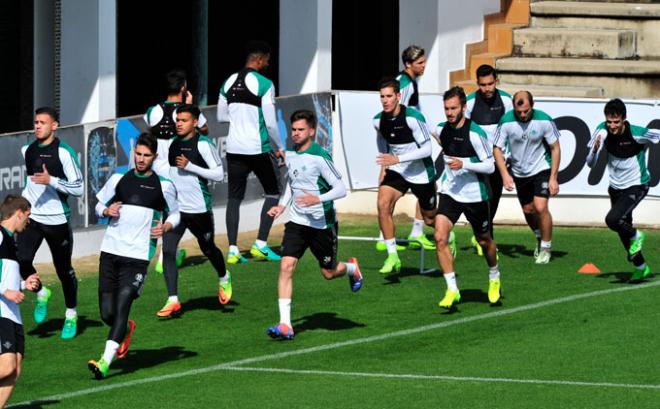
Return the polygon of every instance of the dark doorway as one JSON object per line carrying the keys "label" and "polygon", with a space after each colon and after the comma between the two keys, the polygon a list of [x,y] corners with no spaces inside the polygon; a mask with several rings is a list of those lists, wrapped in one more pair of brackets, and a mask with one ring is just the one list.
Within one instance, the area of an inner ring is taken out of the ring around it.
{"label": "dark doorway", "polygon": [[2,0],[0,4],[0,54],[3,58],[3,62],[0,66],[0,96],[0,133],[31,129],[33,113],[33,33],[33,2],[20,0]]}
{"label": "dark doorway", "polygon": [[374,90],[378,81],[384,76],[396,74],[398,70],[399,38],[399,0],[333,0],[332,27],[332,89],[362,90]]}
{"label": "dark doorway", "polygon": [[240,2],[223,2],[208,0],[195,0],[183,2],[178,0],[145,0],[139,1],[117,0],[117,44],[118,49],[117,64],[117,116],[126,116],[144,113],[147,108],[166,98],[165,76],[168,71],[175,68],[185,69],[188,74],[190,90],[198,90],[193,68],[194,51],[193,22],[197,7],[202,3],[208,4],[208,79],[206,89],[209,104],[216,104],[220,85],[229,75],[242,67],[244,63],[243,47],[248,40],[257,39],[269,42],[273,50],[270,67],[265,74],[276,83],[278,74],[277,65],[279,33],[279,1],[244,0]]}

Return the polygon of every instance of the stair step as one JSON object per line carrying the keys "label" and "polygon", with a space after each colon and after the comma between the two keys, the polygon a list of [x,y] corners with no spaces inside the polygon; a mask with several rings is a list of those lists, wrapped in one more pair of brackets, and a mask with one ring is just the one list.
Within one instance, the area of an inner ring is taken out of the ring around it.
{"label": "stair step", "polygon": [[502,53],[509,54],[512,52],[513,30],[519,28],[525,27],[525,25],[508,23],[500,23],[488,26],[488,51],[492,53]]}
{"label": "stair step", "polygon": [[471,79],[476,80],[476,71],[479,66],[486,64],[494,66],[497,59],[503,57],[507,57],[511,54],[507,53],[495,53],[487,52],[489,53],[484,53],[472,55],[468,69],[469,77]]}
{"label": "stair step", "polygon": [[604,96],[604,90],[599,87],[575,86],[524,84],[502,83],[497,87],[508,92],[512,95],[519,90],[526,90],[530,92],[535,96],[560,97],[583,98],[598,98]]}
{"label": "stair step", "polygon": [[515,30],[513,40],[514,54],[518,56],[551,57],[577,57],[586,58],[617,59],[632,58],[636,55],[635,40],[635,32],[630,30],[588,29],[548,28],[527,28]]}
{"label": "stair step", "polygon": [[498,70],[504,72],[524,73],[529,72],[537,73],[560,74],[596,74],[610,76],[624,75],[629,76],[656,76],[660,75],[660,62],[651,60],[610,60],[588,59],[560,58],[540,58],[511,57],[498,59],[496,65]]}
{"label": "stair step", "polygon": [[660,18],[660,4],[617,3],[598,2],[558,1],[542,1],[531,4],[531,14],[534,16],[572,16],[595,17],[632,18]]}

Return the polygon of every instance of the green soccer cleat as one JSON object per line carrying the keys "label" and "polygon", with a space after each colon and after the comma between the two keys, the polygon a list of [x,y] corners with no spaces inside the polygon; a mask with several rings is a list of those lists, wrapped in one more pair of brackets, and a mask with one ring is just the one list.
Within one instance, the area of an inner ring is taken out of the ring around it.
{"label": "green soccer cleat", "polygon": [[158,261],[155,265],[155,272],[157,272],[159,274],[163,274],[164,270],[163,263],[160,261]]}
{"label": "green soccer cleat", "polygon": [[408,241],[408,248],[414,249],[418,249],[423,246],[424,250],[435,250],[436,246],[434,242],[430,241],[424,234],[414,237],[409,235],[407,239]]}
{"label": "green soccer cleat", "polygon": [[452,230],[449,235],[448,244],[451,253],[454,259],[457,255],[457,249],[455,233]]}
{"label": "green soccer cleat", "polygon": [[43,287],[46,292],[46,297],[37,297],[37,299],[34,311],[34,319],[37,324],[39,324],[45,321],[47,315],[48,303],[52,293],[50,289]]}
{"label": "green soccer cleat", "polygon": [[651,270],[649,266],[648,265],[643,269],[639,269],[635,268],[635,269],[629,280],[630,283],[635,283],[640,282],[645,278],[651,274]]}
{"label": "green soccer cleat", "polygon": [[459,302],[461,297],[459,291],[455,292],[449,289],[447,289],[445,295],[438,305],[443,308],[448,309],[452,308],[453,305]]}
{"label": "green soccer cleat", "polygon": [[541,249],[538,254],[538,257],[536,257],[535,262],[537,264],[547,264],[550,262],[551,256],[551,250]]}
{"label": "green soccer cleat", "polygon": [[476,239],[475,235],[474,237],[473,235],[471,238],[471,244],[475,249],[477,251],[477,255],[480,256],[484,256],[484,253],[482,248]]}
{"label": "green soccer cleat", "polygon": [[221,305],[226,305],[231,299],[233,293],[232,286],[231,274],[227,269],[226,273],[227,277],[227,281],[225,283],[221,282],[219,284],[218,295],[219,301]]}
{"label": "green soccer cleat", "polygon": [[280,261],[281,257],[271,250],[267,244],[262,248],[257,247],[257,245],[253,244],[250,250],[250,254],[257,260],[264,261]]}
{"label": "green soccer cleat", "polygon": [[501,295],[500,291],[501,287],[501,283],[500,278],[495,278],[497,279],[489,279],[488,298],[490,303],[492,304],[496,304],[500,299]]}
{"label": "green soccer cleat", "polygon": [[[376,250],[379,251],[383,251],[381,252],[387,251],[387,247],[386,243],[382,240],[380,240],[376,242]],[[402,245],[396,244],[396,248],[397,252],[400,251],[402,251],[406,249],[406,247]]]}
{"label": "green soccer cleat", "polygon": [[67,318],[65,319],[61,335],[61,339],[66,340],[72,339],[76,336],[77,332],[77,321],[78,317],[76,316],[73,318]]}
{"label": "green soccer cleat", "polygon": [[242,256],[240,252],[238,253],[229,252],[227,256],[227,263],[231,265],[247,263],[248,259]]}
{"label": "green soccer cleat", "polygon": [[639,237],[636,239],[632,239],[630,244],[629,251],[629,255],[632,256],[642,251],[642,248],[645,241],[645,234],[642,230],[637,230],[639,233]]}
{"label": "green soccer cleat", "polygon": [[92,360],[88,361],[88,367],[96,379],[99,380],[106,378],[108,374],[109,370],[109,364],[102,358],[97,361]]}
{"label": "green soccer cleat", "polygon": [[401,261],[396,253],[390,253],[384,263],[383,267],[379,271],[379,273],[384,274],[390,274],[393,272],[399,272],[401,268]]}

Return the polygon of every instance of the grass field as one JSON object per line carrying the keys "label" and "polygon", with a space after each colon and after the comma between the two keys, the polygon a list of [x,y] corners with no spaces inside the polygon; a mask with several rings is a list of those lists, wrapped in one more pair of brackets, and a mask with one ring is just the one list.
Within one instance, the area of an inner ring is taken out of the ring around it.
{"label": "grass field", "polygon": [[[277,321],[277,264],[252,262],[232,268],[235,299],[223,309],[216,300],[216,278],[208,261],[181,269],[179,289],[185,313],[179,318],[159,322],[155,314],[166,299],[163,277],[151,272],[142,297],[135,302],[131,317],[138,324],[127,359],[113,362],[109,379],[94,381],[86,366],[87,360],[100,357],[108,330],[99,319],[96,276],[83,273],[79,288],[80,335],[68,343],[59,339],[64,310],[60,287],[54,287],[48,320],[37,328],[32,318],[33,294],[22,307],[26,333],[26,356],[22,376],[9,404],[31,402],[23,407],[63,408],[130,407],[345,408],[660,408],[660,308],[660,279],[654,278],[639,286],[625,283],[631,269],[615,234],[605,229],[557,228],[553,239],[553,261],[544,267],[532,264],[533,235],[524,228],[497,228],[504,299],[501,306],[491,307],[487,301],[487,267],[469,246],[470,229],[458,227],[459,254],[456,267],[463,300],[454,313],[448,313],[436,306],[446,287],[440,273],[418,275],[419,251],[400,252],[405,267],[400,274],[384,277],[376,272],[386,256],[373,250],[373,242],[340,241],[340,259],[358,256],[366,282],[360,293],[351,293],[346,279],[326,282],[318,271],[316,260],[309,254],[302,259],[294,278],[293,320],[297,338],[292,342],[273,341],[266,336],[266,328]],[[645,247],[647,260],[656,272],[660,265],[660,232],[649,232]],[[340,235],[372,236],[377,230],[373,223],[342,223]],[[593,262],[604,272],[598,276],[575,273],[584,262]],[[434,267],[438,265],[433,255],[427,252]]]}

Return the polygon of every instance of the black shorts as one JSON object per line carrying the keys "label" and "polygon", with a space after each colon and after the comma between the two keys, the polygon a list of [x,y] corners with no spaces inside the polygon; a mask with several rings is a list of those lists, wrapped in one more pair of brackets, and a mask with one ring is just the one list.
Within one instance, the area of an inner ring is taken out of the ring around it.
{"label": "black shorts", "polygon": [[19,353],[24,356],[24,348],[25,344],[24,337],[23,325],[17,323],[7,318],[0,318],[0,354],[9,353]]}
{"label": "black shorts", "polygon": [[124,287],[133,287],[136,291],[136,295],[140,294],[146,279],[149,261],[125,257],[101,251],[99,267],[99,292],[114,292]]}
{"label": "black shorts", "polygon": [[23,279],[37,272],[32,263],[36,254],[44,239],[45,239],[48,246],[51,252],[53,262],[58,274],[68,274],[72,270],[71,259],[73,244],[73,237],[72,230],[69,223],[57,225],[48,225],[31,219],[25,230],[16,235],[17,253],[18,260],[21,267],[21,275]]}
{"label": "black shorts", "polygon": [[421,209],[429,211],[436,209],[436,189],[435,182],[432,182],[424,184],[415,184],[407,181],[398,173],[390,170],[386,170],[381,186],[388,186],[393,188],[403,194],[407,193],[409,188],[419,201]]}
{"label": "black shorts", "polygon": [[525,205],[533,202],[534,195],[535,196],[546,198],[550,198],[549,187],[549,182],[550,170],[544,170],[530,177],[520,178],[514,177],[515,184],[518,198],[521,205]]}
{"label": "black shorts", "polygon": [[292,222],[288,222],[285,226],[284,235],[280,251],[283,257],[293,257],[299,259],[303,256],[307,248],[310,248],[313,254],[317,259],[321,268],[330,269],[335,269],[337,266],[337,253],[338,241],[337,236],[338,226],[337,222],[332,228],[320,229],[302,225]]}
{"label": "black shorts", "polygon": [[471,203],[464,203],[454,200],[451,196],[440,193],[438,203],[437,214],[446,216],[454,225],[463,213],[472,227],[473,232],[475,236],[481,236],[490,232],[490,225],[491,221],[490,214],[490,205],[488,201],[484,201]]}
{"label": "black shorts", "polygon": [[253,171],[264,189],[265,196],[279,196],[280,190],[274,160],[274,155],[271,153],[265,153],[254,155],[247,155],[226,153],[227,164],[228,184],[228,198],[241,200],[244,198],[248,176]]}

